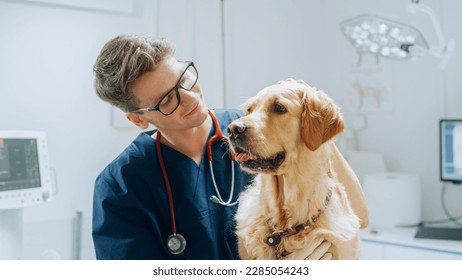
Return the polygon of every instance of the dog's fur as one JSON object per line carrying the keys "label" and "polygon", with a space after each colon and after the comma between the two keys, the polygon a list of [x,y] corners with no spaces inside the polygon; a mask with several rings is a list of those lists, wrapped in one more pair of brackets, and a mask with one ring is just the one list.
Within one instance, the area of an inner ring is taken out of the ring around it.
{"label": "dog's fur", "polygon": [[330,140],[343,130],[344,124],[338,108],[324,92],[315,90],[302,81],[290,79],[264,89],[244,104],[245,116],[231,123],[228,127],[231,146],[237,160],[241,161],[241,166],[245,171],[257,174],[253,183],[239,196],[239,205],[236,217],[240,259],[276,259],[275,248],[266,243],[267,237],[273,233],[295,228],[298,224],[304,224],[319,212],[319,217],[308,227],[295,235],[283,237],[278,249],[285,259],[305,259],[322,238],[333,243],[328,252],[332,254],[332,259],[357,259],[359,255],[359,219],[353,211],[343,186],[338,180],[332,165],[331,150],[335,144]]}

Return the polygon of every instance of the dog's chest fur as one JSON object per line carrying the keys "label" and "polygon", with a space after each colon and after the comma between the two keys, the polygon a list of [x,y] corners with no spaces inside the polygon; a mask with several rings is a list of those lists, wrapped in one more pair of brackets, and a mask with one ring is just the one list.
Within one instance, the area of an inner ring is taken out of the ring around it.
{"label": "dog's chest fur", "polygon": [[[330,251],[336,259],[345,259],[357,258],[357,250],[342,249],[349,244],[356,243],[355,237],[359,229],[359,221],[350,206],[343,187],[331,172],[328,159],[319,159],[320,163],[311,160],[304,172],[304,177],[300,178],[298,170],[299,166],[293,169],[293,174],[276,175],[258,174],[253,184],[240,195],[238,211],[236,217],[240,256],[244,259],[275,259],[279,253],[289,254],[284,258],[291,259],[303,259],[307,257],[304,253],[316,239],[322,236],[333,244]],[[267,239],[271,234],[293,228],[301,224],[305,224],[318,214],[316,221],[312,221],[312,226],[305,229],[294,235],[283,237],[277,248],[267,244]],[[326,196],[330,196],[327,204]]]}

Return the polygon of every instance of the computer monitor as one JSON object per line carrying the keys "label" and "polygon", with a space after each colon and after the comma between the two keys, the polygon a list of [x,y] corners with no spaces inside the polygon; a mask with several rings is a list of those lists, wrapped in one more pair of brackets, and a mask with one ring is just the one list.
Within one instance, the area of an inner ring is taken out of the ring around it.
{"label": "computer monitor", "polygon": [[462,120],[446,119],[442,119],[440,123],[440,177],[441,181],[451,182],[455,184],[462,184]]}
{"label": "computer monitor", "polygon": [[53,186],[50,171],[48,151],[45,132],[31,131],[0,131],[0,210],[21,208],[39,204],[48,201],[52,198],[53,190]]}

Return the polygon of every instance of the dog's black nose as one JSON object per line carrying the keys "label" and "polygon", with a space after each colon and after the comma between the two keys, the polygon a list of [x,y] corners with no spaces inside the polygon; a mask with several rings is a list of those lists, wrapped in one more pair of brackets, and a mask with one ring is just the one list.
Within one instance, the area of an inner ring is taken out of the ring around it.
{"label": "dog's black nose", "polygon": [[244,123],[243,122],[235,121],[236,122],[232,122],[227,128],[227,132],[228,131],[230,137],[234,137],[235,138],[240,135],[244,133],[246,131],[246,127]]}

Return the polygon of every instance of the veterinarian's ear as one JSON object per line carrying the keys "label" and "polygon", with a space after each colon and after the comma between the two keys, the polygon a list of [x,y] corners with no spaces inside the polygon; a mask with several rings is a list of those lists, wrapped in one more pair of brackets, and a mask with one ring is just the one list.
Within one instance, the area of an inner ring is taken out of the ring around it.
{"label": "veterinarian's ear", "polygon": [[302,138],[308,148],[313,151],[320,147],[325,142],[331,139],[344,130],[344,122],[339,108],[329,96],[320,90],[314,93],[305,93],[303,104],[304,107],[302,115],[302,121],[301,132]]}
{"label": "veterinarian's ear", "polygon": [[145,120],[139,114],[133,113],[126,113],[126,115],[127,119],[143,130],[148,128],[149,124],[149,122]]}

